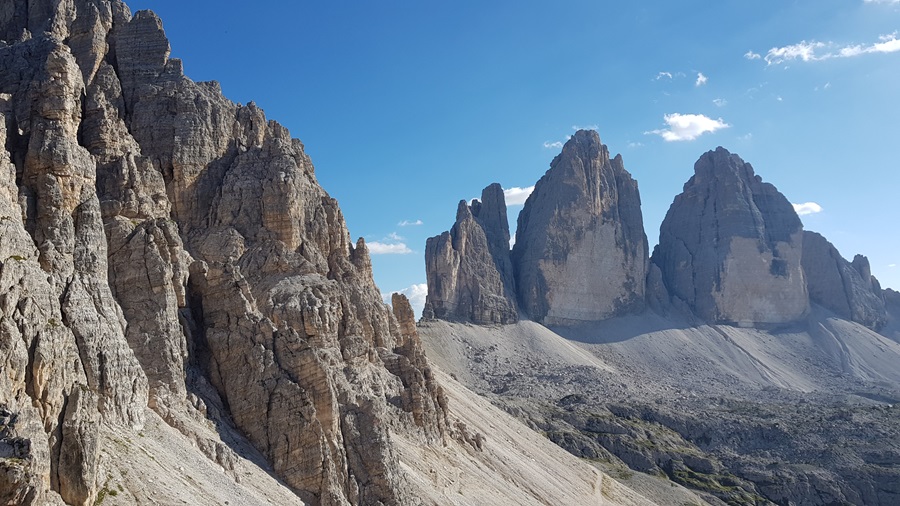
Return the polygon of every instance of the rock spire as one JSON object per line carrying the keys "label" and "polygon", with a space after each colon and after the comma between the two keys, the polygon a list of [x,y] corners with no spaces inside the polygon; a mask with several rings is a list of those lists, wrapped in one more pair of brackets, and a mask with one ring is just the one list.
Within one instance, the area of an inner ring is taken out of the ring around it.
{"label": "rock spire", "polygon": [[654,250],[652,262],[658,266],[669,294],[684,303],[701,319],[714,323],[727,323],[745,326],[794,322],[803,319],[810,309],[804,273],[801,267],[802,225],[790,202],[771,184],[763,182],[750,165],[737,156],[720,147],[701,156],[694,166],[695,173],[684,186],[683,192],[675,198],[660,228],[660,243]]}
{"label": "rock spire", "polygon": [[570,138],[527,200],[518,218],[516,241],[512,253],[519,302],[523,311],[535,320],[548,324],[565,324],[599,320],[640,311],[644,308],[644,288],[647,269],[648,246],[643,227],[638,184],[625,169],[621,155],[611,159],[608,150],[595,131],[579,130]]}
{"label": "rock spire", "polygon": [[518,316],[515,295],[515,284],[510,257],[509,242],[510,238],[504,194],[500,185],[495,183],[483,189],[481,200],[460,201],[457,212],[456,221],[450,231],[428,239],[425,252],[428,287],[428,293],[425,312],[430,316],[451,321],[467,321],[479,324],[503,324],[517,322]]}

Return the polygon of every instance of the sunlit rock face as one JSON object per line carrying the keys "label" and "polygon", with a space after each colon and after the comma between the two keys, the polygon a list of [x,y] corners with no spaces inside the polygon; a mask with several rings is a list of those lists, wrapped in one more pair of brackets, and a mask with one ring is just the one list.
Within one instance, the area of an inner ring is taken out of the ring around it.
{"label": "sunlit rock face", "polygon": [[580,130],[570,138],[527,200],[519,216],[515,243],[512,254],[518,297],[522,310],[534,320],[551,325],[565,325],[606,319],[643,310],[648,248],[644,231],[637,183],[625,169],[621,155],[611,159],[608,150],[595,131]]}
{"label": "sunlit rock face", "polygon": [[408,325],[401,327],[375,287],[365,242],[352,243],[338,204],[318,184],[303,144],[252,104],[238,105],[223,97],[216,82],[195,83],[183,75],[181,61],[172,58],[161,20],[149,10],[135,14],[120,0],[5,0],[0,7],[0,268],[0,407],[4,421],[1,451],[19,458],[0,483],[0,502],[19,504],[92,504],[105,479],[98,472],[98,427],[103,424],[128,430],[141,426],[148,406],[169,422],[200,404],[193,390],[200,383],[208,402],[227,408],[216,422],[235,424],[288,486],[315,504],[411,504],[390,434],[400,432],[437,444],[447,435],[446,404]]}
{"label": "sunlit rock face", "polygon": [[773,186],[755,174],[751,165],[720,147],[701,156],[694,166],[695,173],[685,185],[682,193],[676,197],[660,228],[660,240],[651,261],[659,267],[668,293],[682,302],[699,317],[707,321],[749,326],[795,322],[804,318],[809,312],[809,299],[801,261],[803,238],[802,224],[789,201]]}

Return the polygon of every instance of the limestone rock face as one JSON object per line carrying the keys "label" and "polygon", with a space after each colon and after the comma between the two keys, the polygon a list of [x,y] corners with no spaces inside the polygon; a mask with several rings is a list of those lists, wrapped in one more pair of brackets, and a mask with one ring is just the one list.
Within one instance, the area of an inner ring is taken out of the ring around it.
{"label": "limestone rock face", "polygon": [[473,200],[470,206],[463,200],[459,204],[455,223],[449,232],[428,239],[426,243],[426,266],[428,289],[425,312],[430,316],[447,320],[472,322],[478,324],[503,324],[514,323],[518,318],[515,294],[515,284],[509,249],[510,237],[504,195],[500,185],[495,183],[483,189],[481,200]]}
{"label": "limestone rock face", "polygon": [[660,242],[653,254],[652,262],[659,266],[669,294],[685,304],[698,316],[706,321],[744,325],[779,324],[800,320],[808,314],[809,306],[806,283],[801,265],[802,225],[791,204],[773,185],[763,182],[750,165],[721,147],[703,155],[694,166],[695,174],[684,186],[683,192],[676,197],[660,228]]}
{"label": "limestone rock face", "polygon": [[886,312],[886,325],[880,332],[887,337],[895,341],[900,342],[900,292],[887,288],[882,291]]}
{"label": "limestone rock face", "polygon": [[871,274],[868,258],[856,254],[852,263],[845,260],[834,246],[822,236],[814,232],[804,231],[803,238],[802,266],[806,276],[810,300],[834,312],[842,317],[862,324],[876,331],[880,331],[885,324],[887,318],[884,299],[878,282]]}
{"label": "limestone rock face", "polygon": [[[365,242],[352,243],[338,204],[319,185],[303,145],[253,104],[237,105],[223,97],[217,83],[195,83],[183,75],[181,61],[169,58],[170,50],[160,19],[150,11],[134,14],[120,0],[9,0],[0,5],[0,227],[0,416],[7,417],[0,440],[0,500],[20,504],[93,504],[103,479],[98,468],[97,433],[101,424],[131,430],[141,426],[147,405],[180,430],[189,430],[177,420],[207,415],[205,403],[221,413],[216,422],[234,424],[271,464],[277,474],[304,499],[315,504],[411,504],[390,435],[401,431],[429,444],[447,437],[446,400],[434,379],[405,312],[400,325],[375,288]],[[228,452],[200,440],[219,459]]]}
{"label": "limestone rock face", "polygon": [[566,324],[584,321],[596,321],[643,310],[645,303],[644,290],[647,271],[648,246],[643,227],[638,184],[625,169],[621,154],[612,159],[595,131],[580,130],[567,142],[546,173],[537,183],[519,216],[515,243],[512,253],[518,297],[522,308],[531,318],[546,324]]}

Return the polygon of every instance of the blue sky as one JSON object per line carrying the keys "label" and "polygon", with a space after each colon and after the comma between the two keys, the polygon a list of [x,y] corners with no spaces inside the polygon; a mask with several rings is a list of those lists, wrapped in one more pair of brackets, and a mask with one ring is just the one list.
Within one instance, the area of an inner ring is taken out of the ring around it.
{"label": "blue sky", "polygon": [[[132,9],[152,9],[162,17],[175,56],[184,60],[185,73],[194,80],[218,80],[229,99],[243,103],[254,101],[305,143],[323,187],[340,202],[353,237],[364,236],[373,254],[376,282],[384,293],[424,283],[424,242],[452,225],[458,200],[477,197],[484,186],[497,181],[506,189],[532,187],[575,127],[596,128],[612,153],[622,153],[626,167],[639,182],[646,231],[652,248],[663,216],[702,153],[719,145],[739,154],[795,204],[814,203],[802,217],[805,227],[823,234],[848,258],[863,252],[883,285],[900,289],[900,263],[898,146],[900,142],[900,0],[657,1],[626,2],[570,1],[349,1],[333,2],[133,0]],[[513,224],[521,205],[508,208]]]}

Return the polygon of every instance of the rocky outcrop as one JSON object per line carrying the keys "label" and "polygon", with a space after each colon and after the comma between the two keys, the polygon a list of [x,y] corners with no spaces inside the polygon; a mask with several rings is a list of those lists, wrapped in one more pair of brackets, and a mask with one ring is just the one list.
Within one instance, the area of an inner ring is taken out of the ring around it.
{"label": "rocky outcrop", "polygon": [[495,183],[483,189],[481,200],[473,200],[470,206],[466,201],[460,201],[457,212],[456,221],[450,231],[428,239],[425,253],[428,290],[425,313],[430,317],[454,321],[467,321],[479,324],[503,324],[514,323],[518,318],[515,294],[515,286],[509,248],[510,237],[504,195],[500,185]]}
{"label": "rocky outcrop", "polygon": [[615,316],[641,311],[645,306],[644,295],[648,248],[643,228],[638,184],[625,169],[621,154],[612,159],[596,132],[583,130],[575,133],[536,185],[519,216],[515,243],[512,253],[518,297],[522,309],[534,320],[548,324],[565,324],[606,319]]}
{"label": "rocky outcrop", "polygon": [[806,277],[810,300],[834,312],[842,317],[862,324],[876,331],[880,331],[886,322],[885,304],[879,284],[871,274],[868,259],[861,255],[856,255],[852,263],[844,259],[833,245],[822,236],[814,232],[805,231],[803,237],[802,266]]}
{"label": "rocky outcrop", "polygon": [[660,228],[660,242],[653,252],[652,262],[659,266],[668,294],[682,302],[699,317],[709,322],[745,325],[781,324],[800,320],[808,314],[809,306],[806,283],[801,265],[802,225],[790,202],[773,186],[755,174],[751,165],[721,147],[702,155],[694,167],[695,173],[685,185],[682,193],[676,197]]}
{"label": "rocky outcrop", "polygon": [[[315,504],[394,504],[411,502],[390,436],[400,430],[424,443],[442,441],[447,433],[446,401],[431,374],[417,338],[382,304],[364,242],[352,243],[338,205],[319,185],[303,145],[251,103],[245,106],[225,100],[216,83],[195,83],[183,75],[181,61],[172,59],[161,21],[150,11],[134,14],[120,0],[11,0],[0,7],[0,223],[0,409],[6,419],[0,440],[0,499],[25,504],[92,504],[100,486],[97,436],[100,425],[130,430],[141,426],[147,405],[178,429],[187,430],[178,420],[207,414],[205,405],[220,406],[216,423],[234,424],[270,462],[276,473],[304,499]],[[197,445],[222,458],[223,450],[205,440]]]}
{"label": "rocky outcrop", "polygon": [[886,325],[882,328],[881,333],[887,337],[895,341],[900,342],[900,292],[888,288],[882,291],[886,312]]}

